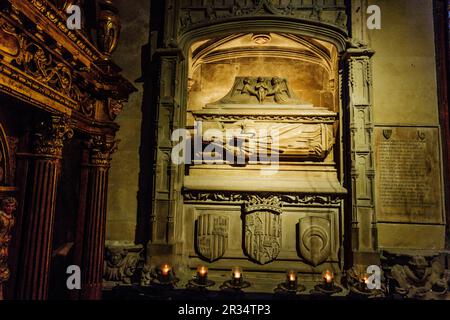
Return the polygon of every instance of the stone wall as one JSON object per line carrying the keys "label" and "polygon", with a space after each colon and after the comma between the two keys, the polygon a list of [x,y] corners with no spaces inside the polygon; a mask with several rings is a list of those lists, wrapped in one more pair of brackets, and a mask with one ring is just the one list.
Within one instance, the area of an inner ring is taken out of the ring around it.
{"label": "stone wall", "polygon": [[[111,166],[109,186],[109,191],[107,225],[107,240],[121,240],[134,241],[135,236],[139,166],[139,155],[142,99],[143,94],[142,83],[133,83],[140,90],[131,96],[130,100],[124,104],[124,110],[116,120],[121,127],[116,138],[121,140],[118,151],[114,154]],[[129,0],[118,0],[114,2],[119,10],[122,23],[121,37],[118,48],[113,57],[114,61],[124,70],[124,76],[132,81],[138,79],[141,75],[141,46],[145,45],[148,41],[150,6],[150,1],[144,0],[134,0],[131,5]]]}
{"label": "stone wall", "polygon": [[[379,248],[412,249],[444,249],[445,235],[443,200],[441,151],[439,137],[439,117],[436,76],[436,68],[432,1],[416,0],[403,0],[399,1],[379,0],[368,3],[380,5],[382,16],[381,30],[368,31],[369,44],[376,52],[373,58],[373,83],[375,136],[382,137],[376,141],[377,173],[377,208]],[[403,173],[399,180],[396,177],[395,161],[404,151],[391,149],[392,162],[381,161],[383,144],[391,144],[401,142],[404,148],[418,143],[423,145],[425,152],[419,157],[413,156],[414,152],[410,152],[410,157],[404,159],[402,167]],[[387,190],[390,194],[401,190],[403,199],[413,196],[422,204],[417,206],[410,202],[401,205],[401,199],[397,199],[397,206],[387,209],[383,202],[389,200],[381,194],[387,193],[381,185],[383,179],[380,175],[389,173],[389,188],[396,183],[400,185]],[[411,174],[417,174],[414,184],[408,184]],[[410,192],[406,192],[405,186],[411,187]],[[387,171],[380,166],[390,166]],[[422,199],[419,194],[425,192]],[[407,165],[414,162],[413,166]]]}

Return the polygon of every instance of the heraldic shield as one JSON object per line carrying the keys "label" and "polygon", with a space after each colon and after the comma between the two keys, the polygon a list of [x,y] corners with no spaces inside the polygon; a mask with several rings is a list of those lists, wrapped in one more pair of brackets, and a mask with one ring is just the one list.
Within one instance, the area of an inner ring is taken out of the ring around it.
{"label": "heraldic shield", "polygon": [[303,258],[310,264],[315,267],[326,261],[331,253],[330,226],[330,222],[327,218],[319,217],[304,217],[299,220],[299,236],[298,240],[299,250]]}
{"label": "heraldic shield", "polygon": [[261,204],[261,200],[255,201],[247,205],[245,219],[245,251],[250,258],[261,264],[266,264],[276,259],[280,251],[281,245],[281,216],[282,210],[277,198],[262,202]]}
{"label": "heraldic shield", "polygon": [[228,244],[228,234],[229,218],[224,216],[215,214],[203,214],[198,217],[197,224],[196,241],[197,253],[204,259],[210,262],[220,259],[226,252]]}

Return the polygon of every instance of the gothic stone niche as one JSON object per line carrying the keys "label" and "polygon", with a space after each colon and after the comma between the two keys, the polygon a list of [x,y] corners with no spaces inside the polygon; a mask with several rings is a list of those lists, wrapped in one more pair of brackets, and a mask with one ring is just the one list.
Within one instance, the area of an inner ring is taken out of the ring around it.
{"label": "gothic stone niche", "polygon": [[[295,97],[286,79],[274,77],[236,77],[233,87],[225,97],[216,102],[208,104],[201,110],[192,112],[197,124],[191,136],[201,136],[203,144],[202,152],[194,153],[194,163],[185,179],[184,186],[189,189],[200,190],[221,189],[225,185],[228,190],[245,191],[251,190],[262,191],[301,191],[307,193],[314,193],[324,191],[341,193],[345,192],[338,181],[332,152],[335,142],[334,129],[337,119],[337,113],[302,102]],[[271,175],[261,174],[261,170],[271,170]],[[243,174],[249,178],[243,180]],[[241,165],[238,169],[235,164]]]}
{"label": "gothic stone niche", "polygon": [[[338,180],[334,156],[336,113],[299,100],[289,86],[288,80],[280,77],[263,77],[237,76],[231,89],[223,98],[192,111],[196,124],[191,136],[201,137],[202,148],[195,153],[184,178],[185,226],[189,226],[186,235],[190,259],[189,264],[192,268],[202,260],[210,261],[210,268],[228,268],[238,261],[241,266],[255,270],[283,272],[287,266],[307,271],[321,272],[323,268],[330,267],[338,271],[340,267],[336,251],[340,246],[339,226],[342,195],[346,192]],[[260,159],[259,154],[274,155],[278,156],[275,163],[267,163]],[[216,228],[215,223],[223,220],[223,228]],[[245,162],[236,164],[236,158],[241,158]],[[192,222],[197,220],[196,234]],[[228,235],[223,229],[228,226]],[[235,144],[240,140],[242,144]]]}

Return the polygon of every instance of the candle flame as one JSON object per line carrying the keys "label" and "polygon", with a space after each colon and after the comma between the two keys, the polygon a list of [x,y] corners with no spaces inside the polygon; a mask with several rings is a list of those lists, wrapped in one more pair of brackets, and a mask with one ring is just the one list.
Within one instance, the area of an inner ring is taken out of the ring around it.
{"label": "candle flame", "polygon": [[161,267],[161,271],[163,275],[167,275],[170,272],[171,268],[169,264],[165,264]]}
{"label": "candle flame", "polygon": [[205,266],[200,266],[198,269],[198,274],[201,276],[205,276],[208,272],[208,268]]}
{"label": "candle flame", "polygon": [[327,270],[324,274],[323,279],[324,277],[325,282],[329,284],[333,281],[333,273],[331,271]]}

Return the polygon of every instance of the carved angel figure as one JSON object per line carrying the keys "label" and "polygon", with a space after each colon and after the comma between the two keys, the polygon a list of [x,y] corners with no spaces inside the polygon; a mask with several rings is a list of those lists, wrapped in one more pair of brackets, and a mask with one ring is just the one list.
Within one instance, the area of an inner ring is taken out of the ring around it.
{"label": "carved angel figure", "polygon": [[273,77],[275,78],[272,78],[271,83],[272,87],[268,94],[269,95],[274,95],[274,98],[275,102],[279,103],[283,103],[287,101],[286,97],[285,99],[285,93],[290,99],[289,91],[284,81],[281,81],[281,79],[277,77]]}
{"label": "carved angel figure", "polygon": [[11,231],[15,224],[15,219],[13,213],[16,209],[17,205],[17,201],[11,197],[2,200],[0,214],[0,283],[9,280],[8,257],[8,248],[11,238]]}
{"label": "carved angel figure", "polygon": [[258,77],[255,85],[250,78],[243,79],[243,86],[241,90],[241,94],[246,94],[254,96],[258,99],[259,103],[263,103],[266,99],[266,97],[270,97],[273,96],[275,102],[281,104],[286,103],[291,96],[288,89],[287,85],[285,81],[277,77],[273,77],[272,79],[265,79],[262,77]]}
{"label": "carved angel figure", "polygon": [[262,77],[258,77],[257,82],[255,86],[257,97],[260,103],[262,103],[268,94],[270,90],[270,89],[267,83]]}

